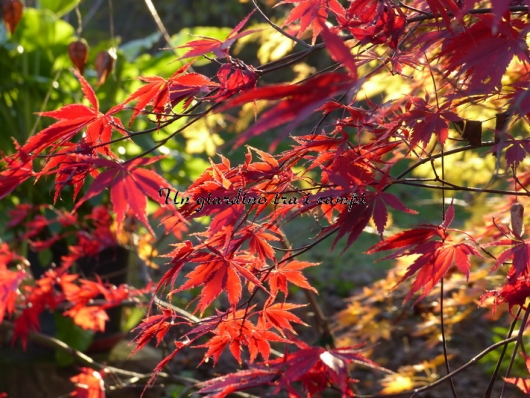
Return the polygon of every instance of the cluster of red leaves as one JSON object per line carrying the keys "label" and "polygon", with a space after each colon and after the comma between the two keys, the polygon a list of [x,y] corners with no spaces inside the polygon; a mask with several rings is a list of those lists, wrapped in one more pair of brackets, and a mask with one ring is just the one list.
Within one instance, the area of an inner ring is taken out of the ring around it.
{"label": "cluster of red leaves", "polygon": [[[409,267],[401,282],[418,273],[406,300],[421,289],[423,293],[419,296],[418,301],[427,295],[440,281],[448,271],[451,266],[455,265],[468,278],[470,270],[470,255],[482,257],[474,245],[462,241],[456,242],[447,231],[454,218],[454,207],[452,203],[448,210],[444,221],[440,226],[426,225],[414,229],[401,232],[388,238],[369,249],[368,254],[389,250],[396,250],[394,253],[384,258],[395,258],[415,254],[421,255]],[[440,241],[430,240],[435,237],[441,239]],[[453,231],[463,233],[462,231],[454,230]]]}
{"label": "cluster of red leaves", "polygon": [[81,368],[81,373],[69,379],[76,385],[76,389],[69,395],[81,398],[105,398],[105,387],[103,379],[106,374],[102,371],[96,371],[89,368]]}
{"label": "cluster of red leaves", "polygon": [[370,367],[379,367],[359,353],[360,346],[345,347],[329,350],[319,347],[312,347],[295,339],[294,340],[299,349],[293,353],[287,353],[281,358],[267,362],[262,365],[250,366],[248,370],[240,371],[226,376],[222,376],[202,383],[200,393],[209,394],[205,397],[219,397],[254,387],[267,386],[275,386],[273,393],[278,393],[281,389],[285,389],[291,397],[304,397],[293,387],[292,382],[300,382],[308,396],[316,396],[326,389],[329,384],[338,386],[343,397],[350,397],[355,395],[351,385],[359,381],[350,377],[348,367],[351,363],[363,364]]}
{"label": "cluster of red leaves", "polygon": [[[0,248],[0,322],[7,315],[14,315],[15,304],[22,305],[22,309],[16,318],[13,340],[21,339],[25,348],[29,332],[39,330],[39,315],[46,310],[54,311],[59,307],[65,307],[63,314],[72,318],[75,324],[86,330],[105,331],[105,323],[108,319],[106,310],[146,292],[146,290],[131,288],[125,285],[116,286],[105,284],[97,277],[95,281],[81,278],[76,273],[68,273],[71,266],[78,260],[87,256],[95,258],[104,248],[117,246],[116,234],[112,231],[112,218],[105,206],[95,207],[90,215],[86,216],[83,223],[79,223],[73,214],[57,211],[57,217],[49,218],[37,213],[42,206],[35,208],[28,205],[21,205],[11,212],[13,217],[10,223],[12,227],[22,224],[27,232],[20,237],[30,242],[32,249],[37,252],[45,250],[61,239],[72,234],[77,237],[77,243],[69,246],[69,253],[61,259],[61,267],[48,269],[41,278],[34,281],[30,274],[26,272],[23,266],[27,264],[27,260],[17,255],[3,242]],[[38,235],[48,226],[58,222],[63,228],[72,227],[70,231],[59,234],[53,234],[52,238],[39,239]],[[11,271],[7,266],[19,265],[18,271]],[[102,299],[101,304],[93,305],[95,299]],[[79,228],[86,228],[85,232],[79,232]],[[31,221],[23,222],[31,217]]]}

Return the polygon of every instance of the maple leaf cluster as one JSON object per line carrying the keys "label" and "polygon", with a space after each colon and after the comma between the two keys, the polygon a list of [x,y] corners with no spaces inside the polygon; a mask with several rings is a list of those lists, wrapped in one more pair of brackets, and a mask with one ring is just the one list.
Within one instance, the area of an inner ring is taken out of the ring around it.
{"label": "maple leaf cluster", "polygon": [[[14,337],[26,345],[31,331],[39,331],[39,314],[60,308],[84,329],[103,331],[108,309],[148,291],[153,294],[151,311],[136,328],[135,353],[154,339],[157,346],[179,331],[173,350],[157,365],[147,385],[154,383],[158,373],[181,351],[191,348],[205,351],[201,364],[212,358],[215,366],[225,351],[249,369],[205,381],[200,392],[217,397],[257,387],[269,387],[274,394],[284,389],[292,396],[316,396],[330,385],[346,397],[355,395],[349,364],[355,363],[383,370],[359,353],[361,345],[313,347],[294,337],[306,323],[297,313],[305,306],[296,302],[291,287],[301,288],[309,296],[318,292],[302,272],[319,264],[297,257],[333,235],[332,250],[344,238],[346,250],[370,229],[381,239],[366,254],[390,252],[384,259],[398,261],[413,258],[397,284],[414,279],[405,300],[415,297],[417,304],[456,269],[468,279],[474,263],[493,261],[492,272],[509,263],[506,282],[483,296],[482,303],[524,307],[530,291],[529,242],[524,237],[524,208],[528,203],[528,137],[530,74],[527,5],[494,2],[493,9],[475,8],[477,2],[422,0],[409,5],[387,1],[352,0],[347,8],[335,0],[286,0],[276,4],[289,12],[280,27],[267,17],[267,22],[298,46],[285,59],[254,67],[234,57],[231,47],[238,39],[260,32],[255,29],[240,32],[256,13],[252,12],[223,40],[203,37],[189,41],[182,61],[170,77],[140,76],[141,87],[103,114],[96,93],[79,71],[74,71],[88,104],[71,104],[39,114],[57,121],[16,146],[16,153],[1,155],[0,200],[30,181],[54,177],[54,205],[72,192],[73,205],[69,211],[57,210],[52,220],[41,213],[52,206],[17,205],[8,227],[26,226],[17,239],[28,242],[33,251],[41,251],[64,239],[75,240],[59,265],[31,282],[26,258],[3,241],[0,245],[0,320],[14,318]],[[179,207],[169,201],[169,193],[177,191],[154,165],[164,157],[152,154],[198,120],[215,111],[230,119],[235,111],[248,105],[255,111],[256,122],[232,140],[236,149],[250,140],[276,134],[268,150],[248,145],[240,165],[220,154],[182,194],[188,199]],[[177,239],[161,257],[169,259],[154,289],[136,289],[84,278],[74,271],[80,260],[121,244],[123,234],[137,242],[128,229],[136,220],[151,237],[159,232],[149,218],[148,200],[155,202],[164,234],[173,233]],[[461,192],[511,195],[519,201],[489,216],[481,231],[454,227]],[[440,192],[440,221],[397,231],[392,225],[392,213],[417,214],[398,187],[409,187],[412,199],[420,189]],[[464,153],[498,162],[489,186],[468,186],[450,172],[450,156]],[[267,84],[268,76],[318,53],[329,66],[293,82]],[[313,243],[292,246],[283,226],[306,215],[319,227]],[[104,396],[103,374],[85,369],[71,380],[77,384],[76,395]],[[116,152],[116,143],[164,130],[142,154],[127,158]],[[211,78],[193,69],[196,58],[214,56],[217,72]],[[188,290],[198,292],[189,305],[191,313],[176,310],[171,298]],[[109,207],[96,206],[88,217],[79,216],[88,204],[108,195]],[[138,132],[128,131],[142,117],[154,127]],[[512,173],[511,188],[497,177],[500,169]],[[391,82],[399,81],[399,92],[379,96]],[[505,229],[495,221],[511,214],[511,229]],[[53,223],[66,229],[42,238]],[[477,121],[477,108],[494,116]],[[131,112],[127,129],[122,121],[124,112]],[[202,225],[201,231],[186,232],[189,225]],[[425,165],[429,167],[428,177],[417,177]],[[16,18],[8,15],[8,24],[15,25]],[[305,41],[309,28],[312,32],[310,43]],[[496,126],[481,128],[492,119]],[[496,246],[509,247],[496,254]],[[176,121],[180,127],[169,133]],[[519,385],[522,380],[506,379]]]}
{"label": "maple leaf cluster", "polygon": [[[77,273],[72,273],[68,270],[79,260],[89,258],[93,261],[97,261],[97,255],[106,248],[115,247],[118,243],[116,235],[112,230],[113,221],[106,208],[102,206],[94,208],[81,224],[74,214],[56,210],[56,218],[47,218],[41,214],[41,206],[34,208],[28,205],[20,205],[11,212],[12,218],[10,223],[12,227],[23,225],[26,231],[19,239],[29,242],[33,251],[40,252],[46,250],[68,235],[77,236],[77,243],[69,246],[69,253],[62,257],[61,266],[46,270],[36,281],[24,267],[29,261],[16,254],[6,243],[2,243],[0,251],[2,260],[0,264],[0,289],[2,296],[0,308],[0,320],[15,314],[15,305],[22,305],[22,310],[14,323],[13,341],[20,339],[26,348],[29,332],[40,330],[39,317],[44,311],[61,311],[64,316],[71,317],[74,323],[84,329],[104,332],[108,318],[107,310],[120,305],[125,301],[134,299],[150,290],[133,288],[124,284],[116,286],[104,282],[96,275],[95,280],[83,278]],[[56,223],[71,230],[45,239],[38,238],[47,227]],[[88,230],[81,234],[71,227],[84,227]],[[18,271],[13,271],[8,268],[18,263]],[[26,221],[32,216],[32,221]]]}

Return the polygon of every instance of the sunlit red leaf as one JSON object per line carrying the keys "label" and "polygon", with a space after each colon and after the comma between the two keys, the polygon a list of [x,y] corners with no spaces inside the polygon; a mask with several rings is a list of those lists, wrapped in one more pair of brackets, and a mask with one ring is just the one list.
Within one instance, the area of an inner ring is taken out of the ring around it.
{"label": "sunlit red leaf", "polygon": [[138,78],[147,84],[137,90],[128,97],[122,104],[122,106],[132,101],[137,101],[133,114],[130,120],[129,125],[133,122],[140,113],[145,111],[146,106],[151,106],[151,112],[156,116],[157,120],[161,120],[164,115],[169,114],[171,109],[181,101],[185,99],[184,110],[190,105],[195,95],[203,91],[207,91],[218,84],[210,81],[206,76],[196,73],[185,73],[192,64],[188,63],[177,70],[168,80],[157,76]]}
{"label": "sunlit red leaf", "polygon": [[103,379],[106,376],[104,371],[99,372],[89,368],[81,368],[81,373],[69,379],[76,385],[76,389],[69,395],[81,398],[105,398],[105,385]]}
{"label": "sunlit red leaf", "polygon": [[344,43],[342,39],[333,33],[324,25],[322,28],[322,35],[327,49],[331,55],[334,61],[344,65],[348,70],[352,78],[357,79],[357,66],[354,58],[350,50]]}
{"label": "sunlit red leaf", "polygon": [[192,48],[178,59],[183,59],[202,55],[213,52],[216,57],[220,59],[225,58],[228,54],[228,50],[233,43],[238,39],[259,30],[249,30],[238,34],[239,30],[244,26],[255,11],[254,10],[244,18],[230,33],[227,38],[223,41],[217,39],[201,36],[200,40],[191,41],[176,48]]}
{"label": "sunlit red leaf", "polygon": [[404,31],[406,24],[406,18],[398,7],[396,12],[390,2],[373,0],[353,0],[344,14],[338,14],[337,19],[342,29],[346,29],[358,40],[363,44],[369,43],[378,44],[389,42],[390,48],[396,48],[400,37]]}
{"label": "sunlit red leaf", "polygon": [[[4,270],[0,264],[0,324],[2,321],[6,313],[10,315],[13,313],[16,299],[18,295],[18,289],[21,282],[26,276],[25,272],[21,271],[11,271],[4,268]],[[3,247],[6,244],[2,244]]]}
{"label": "sunlit red leaf", "polygon": [[291,11],[282,25],[282,27],[293,23],[300,20],[300,25],[296,36],[300,38],[311,25],[313,31],[312,38],[312,44],[314,44],[318,36],[321,32],[325,24],[328,17],[328,10],[330,10],[336,15],[344,15],[345,11],[341,4],[336,0],[285,0],[276,4],[276,6],[284,4],[295,3],[296,5]]}
{"label": "sunlit red leaf", "polygon": [[[453,241],[447,230],[454,217],[454,206],[452,203],[446,212],[445,221],[439,226],[429,225],[401,232],[385,239],[370,248],[366,253],[370,254],[390,250],[396,251],[385,258],[398,258],[405,255],[420,255],[408,268],[400,283],[416,274],[416,278],[405,300],[409,299],[412,295],[422,290],[418,301],[425,297],[444,276],[453,264],[468,278],[470,270],[470,255],[482,258],[476,247],[464,241],[458,242]],[[442,240],[430,240],[437,237]]]}
{"label": "sunlit red leaf", "polygon": [[261,115],[260,120],[238,138],[235,145],[239,146],[247,140],[265,131],[283,124],[290,122],[286,128],[287,132],[294,128],[313,113],[317,109],[327,101],[329,97],[351,89],[356,81],[343,73],[327,73],[311,78],[298,85],[274,85],[252,89],[228,102],[220,111],[258,100],[278,100],[288,97]]}
{"label": "sunlit red leaf", "polygon": [[106,170],[97,176],[84,196],[76,205],[76,209],[87,200],[99,194],[109,187],[110,191],[110,197],[116,216],[116,221],[118,226],[118,230],[120,230],[127,211],[130,209],[135,216],[143,223],[150,232],[154,234],[150,226],[146,216],[147,196],[159,203],[160,199],[159,191],[160,187],[170,187],[169,183],[155,172],[141,167],[154,163],[161,158],[159,156],[154,158],[138,158],[126,163],[115,162],[103,158],[90,160],[95,166],[107,168]]}
{"label": "sunlit red leaf", "polygon": [[[530,378],[525,378],[517,377],[515,378],[504,378],[505,382],[512,384],[516,386],[527,395],[530,395]],[[525,360],[526,367],[528,372],[530,373],[530,357],[526,356],[526,354],[522,353],[521,354]]]}
{"label": "sunlit red leaf", "polygon": [[511,247],[502,252],[497,258],[494,269],[496,269],[511,259],[512,261],[511,269],[514,271],[509,273],[512,281],[517,279],[520,275],[527,276],[529,275],[530,258],[530,240],[502,239],[501,240],[490,243],[484,246],[511,246]]}
{"label": "sunlit red leaf", "polygon": [[[459,34],[446,40],[440,53],[440,57],[446,57],[448,61],[447,68],[447,74],[457,71],[459,75],[464,75],[467,86],[467,93],[472,94],[488,93],[500,87],[501,79],[512,59],[516,56],[523,62],[529,62],[528,46],[524,38],[526,34],[521,31],[520,26],[509,18],[501,20],[495,32],[493,30],[495,16],[489,15],[479,15],[477,21]],[[485,69],[484,64],[490,65]]]}
{"label": "sunlit red leaf", "polygon": [[164,337],[172,325],[173,314],[168,310],[162,307],[163,314],[150,316],[142,320],[142,323],[134,329],[134,330],[139,332],[133,341],[136,345],[134,349],[132,350],[131,355],[133,355],[139,351],[154,337],[156,337],[157,345],[161,343]]}
{"label": "sunlit red leaf", "polygon": [[109,320],[109,318],[105,310],[98,306],[83,306],[81,307],[75,307],[65,312],[64,315],[71,317],[76,325],[86,330],[101,331],[101,332],[105,331],[105,322]]}
{"label": "sunlit red leaf", "polygon": [[[67,145],[70,139],[85,128],[87,128],[84,144],[89,145],[94,145],[109,141],[111,136],[112,130],[114,125],[121,126],[121,122],[112,115],[122,109],[122,104],[111,109],[105,114],[99,113],[99,104],[94,91],[85,79],[75,70],[73,71],[80,82],[82,91],[92,107],[79,104],[66,105],[58,110],[40,113],[41,116],[53,117],[59,121],[29,138],[21,150],[25,153],[32,153],[33,156],[40,154],[44,149],[49,148],[53,150],[62,145]],[[112,156],[108,146],[99,146],[95,150],[103,154]],[[117,130],[121,133],[124,134],[122,130]]]}
{"label": "sunlit red leaf", "polygon": [[265,329],[273,326],[281,335],[285,337],[284,331],[288,331],[294,334],[297,334],[292,327],[290,322],[306,325],[302,320],[290,312],[293,309],[304,307],[304,305],[291,304],[285,303],[278,303],[265,307],[262,311],[260,317],[260,326]]}
{"label": "sunlit red leaf", "polygon": [[271,293],[274,297],[278,291],[282,291],[287,297],[288,293],[288,287],[287,282],[291,283],[302,288],[311,290],[318,294],[317,290],[310,285],[304,275],[300,271],[305,268],[318,265],[317,263],[304,262],[295,260],[290,262],[284,263],[272,271],[270,276],[267,280],[271,289]]}
{"label": "sunlit red leaf", "polygon": [[7,164],[4,170],[0,172],[0,199],[5,197],[21,184],[29,178],[35,175],[32,168],[32,162],[26,159],[20,157],[20,153],[10,157],[1,160]]}

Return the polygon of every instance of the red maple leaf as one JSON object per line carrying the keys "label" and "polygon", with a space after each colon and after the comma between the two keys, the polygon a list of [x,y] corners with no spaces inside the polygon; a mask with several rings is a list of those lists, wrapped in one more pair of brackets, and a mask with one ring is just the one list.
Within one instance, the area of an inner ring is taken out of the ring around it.
{"label": "red maple leaf", "polygon": [[[102,284],[98,276],[96,281],[84,280],[80,280],[80,286],[71,285],[70,287],[63,289],[66,298],[73,306],[63,314],[72,317],[75,324],[86,330],[105,331],[105,322],[109,319],[106,310],[119,304],[130,296],[129,290],[124,284],[119,287],[113,286],[108,287]],[[92,301],[100,296],[104,298],[105,303],[101,305],[92,305]]]}
{"label": "red maple leaf", "polygon": [[449,125],[449,121],[457,121],[461,119],[454,113],[448,110],[450,103],[447,103],[443,106],[439,108],[429,105],[427,96],[427,101],[422,98],[410,98],[407,105],[408,111],[396,118],[404,122],[406,126],[412,129],[412,135],[410,139],[410,143],[412,147],[416,146],[419,142],[423,142],[423,147],[427,146],[433,134],[435,134],[439,143],[443,145],[448,137]]}
{"label": "red maple leaf", "polygon": [[496,139],[496,142],[493,146],[490,151],[493,154],[501,153],[505,149],[507,148],[505,155],[507,164],[509,166],[517,168],[519,165],[525,158],[530,151],[530,143],[525,139],[516,139],[511,135],[503,131],[502,135],[502,139]]}
{"label": "red maple leaf", "polygon": [[54,204],[55,204],[63,188],[68,185],[73,186],[73,199],[75,200],[84,184],[86,178],[89,174],[95,178],[98,174],[97,170],[91,166],[88,161],[85,166],[71,167],[82,161],[81,156],[86,156],[95,157],[94,151],[86,142],[85,138],[82,138],[79,143],[75,144],[71,143],[66,143],[62,145],[63,151],[60,153],[48,158],[38,174],[37,179],[46,174],[55,174],[55,187]]}
{"label": "red maple leaf", "polygon": [[246,310],[239,310],[228,315],[213,332],[216,335],[205,344],[196,346],[198,348],[208,348],[204,358],[213,357],[215,365],[221,354],[227,346],[234,357],[241,363],[241,351],[242,347],[248,347],[250,355],[250,362],[254,361],[259,353],[267,361],[270,354],[270,346],[269,342],[275,342],[290,343],[290,341],[277,335],[270,331],[265,330],[249,321],[249,316],[245,317]]}
{"label": "red maple leaf", "polygon": [[[4,267],[0,264],[0,324],[2,321],[6,313],[10,315],[13,313],[15,306],[15,300],[19,294],[18,289],[21,282],[26,277],[26,273],[22,271],[11,271]],[[6,245],[4,242],[2,246]]]}
{"label": "red maple leaf", "polygon": [[514,271],[509,273],[511,280],[516,280],[521,275],[525,276],[529,275],[530,255],[530,239],[525,240],[505,239],[501,239],[501,240],[484,245],[485,247],[494,246],[512,246],[503,252],[498,256],[494,268],[491,270],[495,270],[507,261],[511,259],[512,261],[511,269]]}
{"label": "red maple leaf", "polygon": [[239,146],[248,139],[270,129],[285,123],[291,122],[286,128],[287,132],[293,129],[300,123],[308,118],[314,111],[327,102],[329,97],[351,89],[356,81],[347,75],[340,73],[326,73],[311,78],[298,85],[272,85],[264,87],[259,87],[248,91],[230,101],[218,111],[221,111],[250,102],[261,100],[284,100],[261,115],[260,120],[256,123],[236,140],[235,145]]}
{"label": "red maple leaf", "polygon": [[4,157],[1,161],[6,163],[4,170],[0,172],[0,199],[4,198],[27,179],[35,175],[32,168],[32,162],[24,152],[19,149],[17,153],[8,157]]}
{"label": "red maple leaf", "polygon": [[172,244],[176,249],[169,253],[161,256],[162,257],[169,257],[173,259],[170,263],[171,269],[166,272],[159,281],[155,291],[156,292],[165,287],[169,284],[174,285],[179,272],[183,265],[188,261],[190,256],[194,251],[193,244],[188,240],[180,243]]}
{"label": "red maple leaf", "polygon": [[451,30],[451,18],[449,14],[456,15],[458,16],[460,12],[458,5],[452,0],[426,0],[427,4],[428,4],[431,11],[434,15],[439,15],[443,18],[444,23],[449,30]]}
{"label": "red maple leaf", "polygon": [[163,315],[153,315],[143,319],[140,325],[133,329],[135,331],[140,331],[134,340],[136,346],[131,352],[131,356],[139,351],[154,337],[156,337],[157,345],[160,344],[166,334],[173,324],[172,321],[174,316],[169,309],[162,308]]}
{"label": "red maple leaf", "polygon": [[398,210],[410,214],[417,214],[417,211],[412,210],[405,207],[401,201],[394,195],[389,193],[383,192],[376,195],[374,200],[373,219],[379,233],[381,237],[388,221],[388,213],[387,206],[389,206],[396,210]]}
{"label": "red maple leaf", "polygon": [[346,29],[358,40],[363,44],[369,43],[378,44],[384,43],[388,41],[391,48],[397,48],[398,40],[401,35],[404,31],[406,24],[406,19],[401,11],[397,13],[391,3],[386,1],[368,0],[353,0],[344,15],[337,15],[337,19],[340,25],[341,29]]}
{"label": "red maple leaf", "polygon": [[238,303],[242,294],[242,290],[241,277],[266,291],[260,281],[248,268],[252,266],[256,261],[254,257],[249,255],[241,254],[234,256],[228,256],[222,253],[213,247],[209,246],[211,253],[203,253],[194,257],[191,262],[201,263],[195,269],[186,275],[187,281],[177,289],[170,292],[171,294],[199,286],[204,285],[199,295],[200,299],[197,308],[202,313],[222,292],[226,291],[230,305],[234,308]]}
{"label": "red maple leaf", "polygon": [[350,75],[353,79],[357,79],[357,66],[354,58],[351,53],[350,49],[346,46],[341,38],[333,33],[324,25],[321,27],[322,31],[322,36],[324,40],[326,47],[333,59],[335,61],[344,65],[349,71]]}
{"label": "red maple leaf", "polygon": [[285,338],[284,330],[296,334],[295,330],[292,328],[291,323],[292,322],[307,326],[302,320],[290,312],[293,309],[304,307],[305,305],[282,303],[278,303],[270,305],[271,301],[269,298],[260,314],[258,325],[262,329],[266,330],[273,326]]}
{"label": "red maple leaf", "polygon": [[295,261],[286,262],[279,265],[273,270],[267,280],[270,287],[272,296],[276,296],[278,291],[282,291],[287,297],[288,292],[287,281],[302,288],[311,290],[318,294],[316,289],[311,286],[300,270],[305,269],[305,268],[318,265],[318,263],[313,263],[294,260]]}
{"label": "red maple leaf", "polygon": [[253,14],[256,11],[254,10],[246,16],[230,33],[227,38],[223,41],[213,38],[201,36],[202,40],[196,40],[192,41],[176,48],[192,48],[179,59],[183,59],[202,55],[213,52],[216,57],[220,59],[227,57],[229,48],[237,39],[258,31],[260,30],[250,30],[238,33]]}
{"label": "red maple leaf", "polygon": [[281,239],[272,233],[280,234],[280,231],[272,227],[269,229],[255,224],[251,224],[244,227],[241,231],[241,243],[248,240],[249,242],[249,248],[250,252],[257,255],[260,260],[264,262],[268,259],[275,259],[275,251],[269,243],[269,241],[277,241]]}
{"label": "red maple leaf", "polygon": [[274,380],[278,379],[278,375],[280,374],[280,370],[275,368],[271,368],[261,365],[250,365],[248,370],[239,371],[222,376],[200,383],[199,387],[201,388],[200,393],[205,394],[204,398],[218,398],[227,396],[232,393],[245,390],[256,387],[267,386],[271,384]]}
{"label": "red maple leaf", "polygon": [[355,396],[349,384],[357,382],[349,376],[348,364],[353,363],[362,364],[374,368],[379,368],[379,366],[361,355],[359,349],[361,345],[349,347],[345,347],[329,350],[319,347],[312,347],[302,343],[293,338],[293,341],[301,348],[293,353],[286,353],[283,357],[258,365],[250,366],[248,370],[240,371],[227,376],[223,376],[200,383],[201,393],[208,393],[207,397],[223,397],[231,393],[254,387],[276,385],[273,394],[278,392],[283,386],[292,397],[302,397],[293,387],[293,383],[300,382],[308,396],[319,396],[322,391],[332,384],[338,387],[344,396]]}
{"label": "red maple leaf", "polygon": [[510,20],[509,13],[507,18],[500,21],[495,34],[492,30],[495,17],[491,15],[477,15],[478,21],[457,35],[446,40],[439,55],[446,58],[448,62],[445,67],[448,75],[456,71],[460,74],[464,74],[467,87],[466,94],[477,94],[488,93],[500,87],[502,75],[515,55],[523,62],[529,63],[530,59],[528,55],[528,46],[525,40],[526,33],[523,22],[519,20]]}
{"label": "red maple leaf", "polygon": [[312,44],[314,45],[318,36],[321,32],[325,24],[328,17],[328,8],[336,15],[344,15],[345,11],[341,4],[336,0],[284,0],[275,5],[275,7],[284,4],[295,3],[296,5],[291,11],[282,25],[282,27],[293,23],[300,19],[300,25],[296,37],[300,38],[311,25],[313,31],[312,40]]}
{"label": "red maple leaf", "polygon": [[[101,158],[97,159],[87,158],[87,161],[98,167],[104,167],[107,169],[97,176],[86,193],[75,206],[76,211],[81,205],[81,204],[102,192],[105,188],[110,188],[110,199],[116,214],[116,220],[119,231],[128,209],[141,221],[152,234],[154,234],[146,217],[147,196],[159,203],[160,199],[159,191],[161,187],[170,187],[169,183],[155,172],[140,167],[154,163],[162,157],[155,157],[150,159],[146,158],[139,158],[123,163],[109,160]],[[77,165],[84,168],[83,162]]]}
{"label": "red maple leaf", "polygon": [[512,310],[515,305],[523,307],[530,294],[530,279],[526,276],[515,278],[513,276],[515,269],[511,268],[508,274],[508,278],[509,282],[500,289],[489,291],[481,296],[480,302],[483,306],[488,299],[493,298],[493,307],[492,311],[495,312],[499,304],[508,303],[510,313],[513,315]]}
{"label": "red maple leaf", "polygon": [[99,371],[99,372],[89,368],[81,368],[81,373],[69,379],[76,385],[76,389],[69,395],[81,398],[105,398],[105,385],[103,379],[105,376],[105,371]]}
{"label": "red maple leaf", "polygon": [[[513,378],[506,378],[505,376],[504,380],[508,383],[513,384],[526,394],[530,396],[530,378],[523,378],[519,377]],[[521,354],[525,360],[525,364],[528,372],[530,373],[530,358],[526,354],[522,352]]]}
{"label": "red maple leaf", "polygon": [[241,62],[236,62],[223,64],[216,74],[219,81],[220,89],[218,93],[210,98],[214,99],[217,102],[221,102],[231,97],[236,94],[240,94],[251,89],[256,87],[258,76],[254,68]]}
{"label": "red maple leaf", "polygon": [[[483,258],[477,249],[469,243],[461,242],[455,243],[446,230],[454,218],[454,208],[452,203],[446,214],[446,220],[439,226],[430,225],[398,233],[373,246],[366,253],[371,254],[394,249],[398,251],[384,258],[396,258],[406,255],[420,255],[408,268],[406,273],[398,284],[418,273],[410,291],[404,300],[407,300],[422,288],[422,292],[417,301],[425,297],[444,276],[453,264],[468,278],[470,267],[469,256],[472,255]],[[434,237],[440,237],[441,241],[429,240]]]}
{"label": "red maple leaf", "polygon": [[[42,116],[48,116],[60,120],[33,136],[29,138],[22,148],[25,153],[33,153],[33,156],[37,155],[50,146],[52,151],[69,141],[75,135],[86,127],[85,140],[88,145],[95,145],[110,142],[113,126],[120,126],[119,132],[124,135],[123,128],[120,120],[112,116],[122,109],[123,105],[121,104],[110,109],[106,114],[99,113],[99,104],[96,96],[92,88],[80,74],[75,69],[73,72],[79,80],[81,84],[82,91],[92,107],[79,104],[66,105],[59,110],[39,113]],[[109,156],[115,156],[106,145],[95,148],[96,151]]]}
{"label": "red maple leaf", "polygon": [[205,76],[197,73],[185,73],[192,63],[188,63],[180,68],[168,79],[156,76],[150,77],[139,77],[140,80],[148,83],[131,94],[121,105],[137,100],[136,106],[129,122],[129,126],[148,105],[152,107],[151,111],[155,116],[159,122],[165,114],[169,114],[170,109],[179,102],[185,99],[184,110],[190,105],[195,95],[202,91],[207,91],[212,87],[217,85]]}

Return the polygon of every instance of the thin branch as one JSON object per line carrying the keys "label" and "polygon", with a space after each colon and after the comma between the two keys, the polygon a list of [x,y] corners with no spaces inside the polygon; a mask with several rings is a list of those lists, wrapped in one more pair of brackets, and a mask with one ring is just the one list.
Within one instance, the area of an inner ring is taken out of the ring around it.
{"label": "thin branch", "polygon": [[[41,333],[30,331],[28,336],[30,340],[50,348],[58,350],[73,357],[77,362],[81,364],[96,370],[103,370],[108,373],[123,376],[129,378],[127,383],[131,384],[150,379],[152,375],[151,373],[144,374],[126,370],[110,366],[104,365],[95,361],[90,357],[83,353],[71,347],[62,341],[50,336],[45,335]],[[200,381],[192,378],[174,375],[170,375],[164,372],[160,372],[157,376],[163,379],[167,382],[183,385],[195,389],[199,388]],[[11,322],[4,320],[0,325],[0,329],[14,331],[15,325]],[[253,395],[245,393],[233,393],[241,398],[259,398]]]}
{"label": "thin branch", "polygon": [[[429,13],[424,15],[407,18],[407,24],[413,22],[426,20],[431,19],[440,18],[442,15]],[[472,14],[472,15],[493,13],[493,8],[482,8],[480,9],[469,10],[466,14]],[[512,6],[508,8],[510,12],[528,12],[528,6]],[[448,16],[455,17],[451,12],[447,12]]]}
{"label": "thin branch", "polygon": [[503,398],[507,382],[506,380],[509,376],[517,355],[517,350],[519,345],[523,346],[523,335],[526,329],[526,327],[530,314],[530,307],[527,306],[524,317],[523,317],[517,338],[517,340],[509,364],[501,391],[500,397]]}
{"label": "thin branch", "polygon": [[160,32],[163,36],[169,47],[173,47],[173,45],[171,37],[165,27],[152,1],[153,0],[145,0],[146,5],[158,28]]}
{"label": "thin branch", "polygon": [[[483,397],[484,398],[491,398],[491,393],[499,371],[505,354],[507,350],[507,345],[505,345],[498,360],[494,371],[491,378],[487,389]],[[522,310],[520,305],[514,320],[511,324],[510,329],[508,333],[508,338],[510,338],[514,330]]]}
{"label": "thin branch", "polygon": [[[319,330],[321,340],[325,340],[328,346],[332,349],[336,348],[335,340],[335,336],[334,336],[328,321],[321,308],[315,296],[314,292],[308,289],[302,289],[315,315],[315,320],[316,325]],[[282,235],[280,239],[280,243],[284,249],[289,250],[290,246],[284,235]]]}
{"label": "thin branch", "polygon": [[488,189],[470,187],[452,186],[447,186],[426,184],[416,183],[412,181],[408,180],[399,180],[394,182],[394,184],[401,184],[405,185],[416,186],[430,189],[434,189],[452,191],[463,191],[483,193],[491,193],[504,195],[525,196],[530,196],[530,194],[526,192],[519,192],[506,190]]}
{"label": "thin branch", "polygon": [[295,42],[304,46],[305,47],[309,48],[312,46],[310,45],[304,41],[289,34],[282,29],[271,21],[266,15],[259,7],[256,2],[256,0],[252,0],[253,4],[256,9],[262,16],[267,22],[272,27],[277,31],[286,37]]}
{"label": "thin branch", "polygon": [[[444,290],[444,282],[442,277],[440,284],[440,326],[441,330],[442,342],[444,361],[446,369],[447,375],[450,375],[451,373],[447,351],[447,345],[445,332],[444,321],[444,296],[443,298]],[[458,396],[452,377],[449,377],[448,381],[454,398],[457,398]]]}
{"label": "thin branch", "polygon": [[170,309],[180,315],[184,317],[190,321],[196,324],[201,323],[201,319],[198,318],[192,314],[183,309],[172,304],[162,300],[155,295],[152,300],[158,305],[165,308]]}
{"label": "thin branch", "polygon": [[[30,331],[28,336],[30,340],[50,348],[58,350],[73,357],[77,362],[81,364],[97,370],[104,370],[109,373],[113,373],[119,375],[139,380],[142,379],[148,379],[151,377],[151,373],[143,374],[139,373],[101,364],[95,361],[90,357],[83,353],[71,347],[62,341],[50,336],[45,335],[41,333]],[[171,381],[186,385],[199,383],[198,380],[180,376],[174,376]],[[14,331],[15,325],[11,322],[5,320],[0,325],[1,329]],[[168,378],[168,375],[160,373],[159,376],[164,378]]]}
{"label": "thin branch", "polygon": [[496,350],[499,346],[504,346],[515,341],[517,341],[518,337],[514,337],[507,339],[503,340],[490,346],[474,357],[465,364],[459,368],[447,375],[427,386],[414,390],[414,394],[411,398],[417,394],[427,390],[431,389],[440,384],[441,384],[474,364],[490,352]]}

